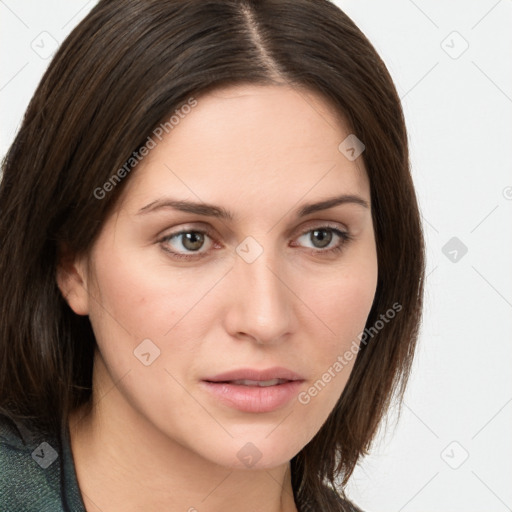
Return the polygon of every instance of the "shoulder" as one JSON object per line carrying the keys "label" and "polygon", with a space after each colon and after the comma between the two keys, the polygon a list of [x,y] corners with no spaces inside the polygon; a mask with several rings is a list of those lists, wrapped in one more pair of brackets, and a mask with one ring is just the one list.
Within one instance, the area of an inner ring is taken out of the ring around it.
{"label": "shoulder", "polygon": [[0,414],[0,510],[13,511],[27,511],[31,510],[46,511],[60,511],[60,464],[59,457],[60,445],[58,437],[49,435],[35,429],[29,428],[24,424],[4,415]]}

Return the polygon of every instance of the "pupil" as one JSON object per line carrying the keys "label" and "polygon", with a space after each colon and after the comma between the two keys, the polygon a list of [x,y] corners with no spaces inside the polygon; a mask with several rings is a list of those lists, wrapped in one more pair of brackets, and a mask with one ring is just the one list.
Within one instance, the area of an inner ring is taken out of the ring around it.
{"label": "pupil", "polygon": [[[332,239],[332,233],[326,230],[314,230],[311,235],[311,240],[317,247],[322,248],[328,246]],[[313,237],[317,237],[317,239],[321,242],[318,246],[313,238]]]}
{"label": "pupil", "polygon": [[189,250],[195,250],[200,249],[203,243],[204,239],[203,234],[195,232],[194,232],[184,234],[185,238],[183,241],[183,246]]}

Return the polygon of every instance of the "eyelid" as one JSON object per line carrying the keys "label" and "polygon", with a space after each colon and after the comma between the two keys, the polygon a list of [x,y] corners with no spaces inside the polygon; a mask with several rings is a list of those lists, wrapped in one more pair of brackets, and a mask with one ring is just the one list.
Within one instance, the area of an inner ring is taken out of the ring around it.
{"label": "eyelid", "polygon": [[[291,230],[287,232],[286,237],[292,237],[297,238],[315,229],[328,228],[349,233],[349,229],[341,223],[336,223],[332,221],[320,220],[307,221],[305,228],[304,225],[297,235],[292,234],[297,230]],[[159,234],[157,237],[159,240],[171,238],[180,234],[194,231],[201,232],[208,235],[210,238],[214,239],[213,234],[214,230],[206,223],[199,222],[194,225],[190,224],[185,224],[176,231],[171,232],[167,234]],[[165,233],[167,230],[161,232]]]}
{"label": "eyelid", "polygon": [[340,223],[336,223],[331,221],[317,220],[315,221],[309,221],[299,234],[301,236],[313,230],[317,229],[328,228],[330,229],[344,232],[349,233],[349,229],[345,226]]}
{"label": "eyelid", "polygon": [[156,237],[156,241],[160,242],[164,241],[181,234],[192,232],[197,232],[202,233],[209,236],[213,240],[211,241],[217,242],[216,238],[214,234],[215,230],[208,225],[203,223],[199,223],[194,225],[188,224],[184,224],[179,226],[179,228],[174,228],[176,230],[172,230],[173,228],[168,228],[160,232]]}

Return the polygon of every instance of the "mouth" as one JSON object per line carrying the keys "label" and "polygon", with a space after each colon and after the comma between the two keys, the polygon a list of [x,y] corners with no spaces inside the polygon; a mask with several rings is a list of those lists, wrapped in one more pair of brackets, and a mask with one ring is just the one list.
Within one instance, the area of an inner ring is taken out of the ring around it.
{"label": "mouth", "polygon": [[305,380],[302,376],[284,367],[274,367],[262,370],[247,368],[242,368],[222,373],[203,379],[205,381],[216,383],[220,382],[229,383],[238,383],[249,386],[256,385],[270,386],[292,381]]}
{"label": "mouth", "polygon": [[276,378],[276,379],[265,380],[263,381],[244,379],[240,379],[229,381],[224,381],[224,383],[228,384],[244,386],[248,386],[267,387],[284,384],[291,381],[284,379],[280,379]]}
{"label": "mouth", "polygon": [[274,411],[288,404],[297,394],[300,387],[305,379],[296,373],[284,368],[271,368],[264,370],[240,369],[206,378],[201,381],[204,388],[215,400],[228,407],[237,409],[242,412],[261,413]]}

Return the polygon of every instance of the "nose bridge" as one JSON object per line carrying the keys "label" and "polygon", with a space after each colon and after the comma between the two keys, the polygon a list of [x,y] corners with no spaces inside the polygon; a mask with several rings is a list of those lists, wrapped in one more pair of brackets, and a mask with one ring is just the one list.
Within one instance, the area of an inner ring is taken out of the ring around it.
{"label": "nose bridge", "polygon": [[269,342],[276,341],[289,329],[290,305],[291,296],[280,275],[282,267],[279,262],[275,251],[269,245],[265,247],[251,237],[247,237],[237,248],[237,256],[233,271],[233,277],[237,291],[234,295],[233,309],[237,312],[232,317],[234,324],[230,327],[238,332],[242,332],[255,338],[260,342]]}

